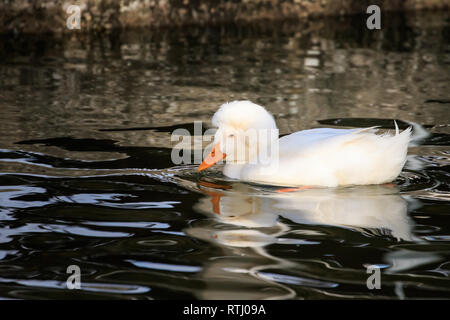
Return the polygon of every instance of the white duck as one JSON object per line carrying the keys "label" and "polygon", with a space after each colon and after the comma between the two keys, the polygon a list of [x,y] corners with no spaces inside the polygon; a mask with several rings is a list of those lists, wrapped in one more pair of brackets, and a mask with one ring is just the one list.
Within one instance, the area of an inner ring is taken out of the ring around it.
{"label": "white duck", "polygon": [[198,171],[202,171],[225,158],[226,162],[223,171],[224,175],[231,178],[258,183],[283,186],[320,186],[333,187],[347,185],[362,185],[387,183],[393,181],[400,173],[406,161],[407,150],[411,132],[411,127],[399,133],[397,126],[395,135],[386,134],[376,135],[375,127],[360,129],[342,129],[320,128],[301,131],[279,138],[276,124],[272,115],[262,107],[249,101],[235,101],[222,105],[212,118],[212,124],[218,128],[214,138],[214,146],[211,152],[199,166]]}

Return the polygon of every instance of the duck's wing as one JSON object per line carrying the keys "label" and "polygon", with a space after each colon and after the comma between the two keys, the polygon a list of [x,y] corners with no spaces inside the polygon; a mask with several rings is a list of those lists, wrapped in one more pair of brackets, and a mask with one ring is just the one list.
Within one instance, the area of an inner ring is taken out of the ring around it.
{"label": "duck's wing", "polygon": [[322,128],[310,129],[297,132],[290,134],[279,139],[279,143],[280,153],[306,152],[311,148],[318,147],[325,144],[331,143],[336,144],[345,143],[354,139],[358,138],[358,134],[365,133],[375,133],[377,127],[371,127],[367,128],[347,129]]}

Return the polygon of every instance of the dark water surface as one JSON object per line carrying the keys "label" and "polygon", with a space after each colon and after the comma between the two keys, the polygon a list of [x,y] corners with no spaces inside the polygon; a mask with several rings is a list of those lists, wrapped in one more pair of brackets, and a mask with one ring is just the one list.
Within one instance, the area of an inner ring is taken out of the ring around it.
{"label": "dark water surface", "polygon": [[[448,13],[409,14],[385,16],[381,31],[366,30],[364,17],[316,20],[311,22],[162,30],[137,30],[108,35],[25,36],[0,35],[0,298],[76,298],[153,299],[188,298],[208,299],[365,298],[450,298],[450,87],[450,22]],[[363,127],[377,125],[393,129],[393,118],[403,127],[415,122],[414,138],[406,167],[393,185],[308,190],[279,194],[272,188],[241,183],[222,177],[219,168],[198,176],[195,165],[174,166],[171,161],[171,132],[180,127],[192,131],[194,120],[207,122],[221,103],[237,99],[249,99],[267,107],[275,116],[282,134],[315,127]],[[66,289],[67,266],[79,265],[82,275],[82,290]],[[369,290],[366,285],[368,265],[381,267],[381,290]]]}

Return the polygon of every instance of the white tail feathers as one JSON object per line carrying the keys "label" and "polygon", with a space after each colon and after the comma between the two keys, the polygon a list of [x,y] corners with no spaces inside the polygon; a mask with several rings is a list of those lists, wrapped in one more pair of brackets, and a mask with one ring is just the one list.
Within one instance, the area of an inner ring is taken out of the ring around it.
{"label": "white tail feathers", "polygon": [[413,133],[410,140],[410,145],[413,146],[419,145],[424,139],[430,136],[430,132],[423,127],[422,125],[418,124],[419,123],[404,121],[406,122],[410,125],[409,130],[413,129]]}

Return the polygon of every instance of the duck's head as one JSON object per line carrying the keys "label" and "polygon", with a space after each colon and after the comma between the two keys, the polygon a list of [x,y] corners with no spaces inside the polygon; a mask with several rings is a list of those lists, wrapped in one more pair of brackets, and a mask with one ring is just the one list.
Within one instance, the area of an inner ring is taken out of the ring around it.
{"label": "duck's head", "polygon": [[270,148],[272,142],[278,139],[278,130],[273,116],[263,107],[248,101],[236,101],[223,104],[214,115],[212,119],[212,125],[218,128],[214,138],[214,147],[198,168],[198,172],[210,167],[224,158],[227,164],[244,164],[250,162],[265,148]]}

